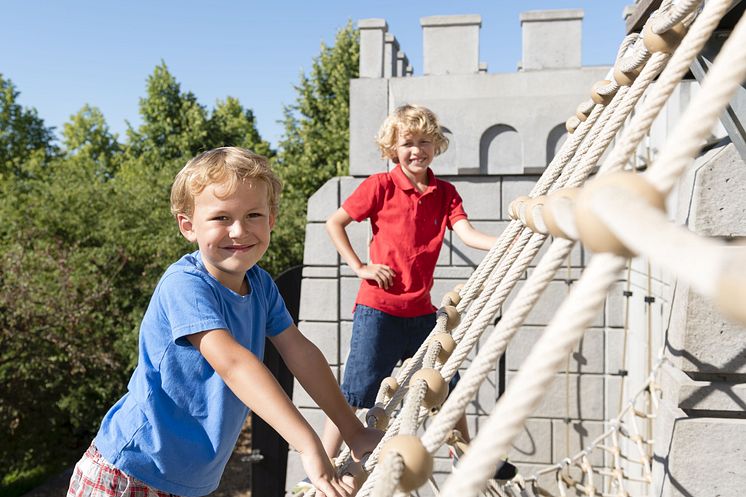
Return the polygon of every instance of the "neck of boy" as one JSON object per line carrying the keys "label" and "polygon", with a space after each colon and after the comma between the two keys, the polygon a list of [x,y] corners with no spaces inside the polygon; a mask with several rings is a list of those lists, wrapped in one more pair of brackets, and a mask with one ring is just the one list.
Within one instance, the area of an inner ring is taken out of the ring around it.
{"label": "neck of boy", "polygon": [[427,169],[421,173],[413,173],[409,171],[402,167],[401,169],[404,174],[408,179],[413,186],[421,193],[425,191],[429,185],[428,169]]}

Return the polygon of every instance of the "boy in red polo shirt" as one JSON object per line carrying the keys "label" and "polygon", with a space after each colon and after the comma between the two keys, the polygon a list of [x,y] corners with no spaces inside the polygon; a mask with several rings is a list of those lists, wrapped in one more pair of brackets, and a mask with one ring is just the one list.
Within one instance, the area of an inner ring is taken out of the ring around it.
{"label": "boy in red polo shirt", "polygon": [[[452,229],[467,246],[485,250],[491,248],[496,239],[475,229],[467,219],[460,196],[453,185],[437,178],[429,167],[435,157],[447,150],[448,142],[435,115],[427,108],[411,105],[404,105],[394,110],[385,120],[378,133],[377,142],[383,156],[398,165],[390,172],[375,174],[367,178],[326,222],[327,230],[340,255],[362,280],[355,304],[351,344],[342,385],[342,392],[353,409],[373,407],[380,382],[390,374],[398,362],[412,356],[434,328],[436,317],[430,294],[436,263],[447,228]],[[345,229],[350,222],[370,219],[373,237],[370,246],[370,263],[364,264],[352,247]],[[322,441],[329,457],[335,457],[343,440],[332,422],[327,419]],[[463,417],[455,426],[468,441],[466,422]]]}

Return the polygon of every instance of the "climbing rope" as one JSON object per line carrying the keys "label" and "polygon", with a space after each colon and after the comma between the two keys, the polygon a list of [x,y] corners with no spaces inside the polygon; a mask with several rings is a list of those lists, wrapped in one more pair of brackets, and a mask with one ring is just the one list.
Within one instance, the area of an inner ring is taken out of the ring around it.
{"label": "climbing rope", "polygon": [[[412,470],[413,458],[399,451],[414,451],[421,466],[432,471],[432,455],[448,438],[451,430],[527,315],[572,249],[575,238],[585,230],[567,212],[575,202],[562,188],[581,186],[635,107],[639,107],[600,172],[605,177],[624,166],[678,82],[732,2],[709,0],[695,18],[700,1],[687,0],[676,3],[666,2],[643,28],[645,36],[627,36],[619,49],[614,77],[594,85],[591,102],[583,102],[567,124],[570,136],[526,199],[511,205],[512,221],[461,290],[444,297],[433,333],[396,377],[382,384],[376,406],[367,413],[368,424],[389,424],[382,443],[365,462],[365,469],[373,470],[358,495],[388,496],[397,490],[412,491],[431,477]],[[503,395],[468,451],[443,487],[443,496],[476,495],[483,491],[496,466],[543,395],[556,372],[582,336],[626,262],[625,256],[602,252],[594,257]],[[646,254],[654,263],[671,256],[671,251],[654,253],[662,238],[669,240],[667,247],[686,243],[717,259],[690,278],[692,287],[711,297],[724,292],[712,283],[730,258],[717,243],[702,239],[671,226],[663,214],[639,200],[637,191],[613,182],[580,192],[594,214],[621,242],[622,250]],[[712,68],[698,96],[694,99],[653,168],[638,177],[653,188],[653,195],[670,191],[675,181],[699,150],[705,136],[746,75],[746,58],[736,47],[746,46],[744,20],[740,21]],[[614,466],[608,473],[593,468],[585,451],[555,468],[560,496],[572,488],[596,496],[595,474],[609,476],[615,491],[636,476],[624,472],[618,449],[619,438],[631,440],[641,454],[642,481],[649,481],[649,437],[643,437],[636,426],[629,428],[617,421],[593,446],[603,447],[600,440],[609,440]],[[445,403],[434,392],[454,375],[550,233],[572,239],[556,238]],[[413,437],[421,421],[437,411],[421,440]],[[452,350],[434,337],[450,333],[456,345]],[[627,407],[636,416],[647,417],[651,413]],[[549,218],[553,216],[562,233],[554,233]],[[404,404],[397,418],[389,419],[400,402]],[[521,491],[513,483],[502,488],[506,492]],[[499,495],[500,490],[490,484],[489,495]],[[349,451],[341,457],[340,468],[349,460]],[[572,466],[584,477],[576,479],[570,471]],[[648,385],[648,395],[654,400],[654,387]],[[404,436],[410,445],[396,446]],[[644,93],[657,76],[651,92]],[[564,198],[552,203],[553,195]]]}

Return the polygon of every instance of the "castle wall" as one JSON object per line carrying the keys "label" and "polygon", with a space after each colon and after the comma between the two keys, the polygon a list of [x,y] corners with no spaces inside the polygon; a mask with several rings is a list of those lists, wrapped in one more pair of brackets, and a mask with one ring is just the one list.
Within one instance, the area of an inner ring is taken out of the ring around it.
{"label": "castle wall", "polygon": [[[580,67],[580,11],[529,12],[521,16],[524,51],[519,73],[490,74],[478,59],[478,34],[482,22],[477,15],[422,18],[425,74],[413,77],[409,61],[382,19],[361,20],[361,77],[350,82],[350,177],[333,178],[309,199],[299,328],[321,348],[338,378],[342,377],[351,334],[351,312],[359,282],[354,273],[342,263],[324,229],[325,220],[365,177],[392,167],[379,156],[373,138],[381,122],[392,109],[406,102],[428,106],[439,115],[451,142],[449,150],[433,162],[434,173],[456,184],[472,222],[482,230],[498,235],[508,224],[507,206],[517,196],[527,194],[564,139],[564,121],[588,95],[589,86],[606,75],[609,67]],[[710,305],[644,259],[637,258],[611,290],[604,306],[538,409],[532,415],[509,455],[525,476],[577,453],[607,428],[607,422],[643,383],[664,344],[672,365],[664,367],[662,408],[650,429],[655,438],[654,491],[662,497],[725,495],[740,495],[746,479],[744,446],[746,393],[742,385],[746,367],[745,330],[722,318]],[[746,168],[734,145],[720,144],[701,157],[668,201],[672,218],[704,236],[744,237],[746,229],[746,196],[742,194]],[[592,255],[577,244],[563,270],[558,273],[505,352],[503,370],[498,366],[466,411],[472,433],[485,421],[503,385],[510,381]],[[436,307],[444,293],[468,277],[485,253],[469,249],[448,232],[437,265],[432,295]],[[698,86],[695,81],[681,83],[632,163],[641,170],[652,163]],[[319,432],[323,426],[323,415],[297,383],[293,400]],[[367,223],[354,223],[347,228],[355,250],[365,262],[371,233]],[[436,454],[436,479],[441,481],[452,471],[446,449]],[[297,455],[290,452],[288,487],[304,476]],[[564,49],[552,52],[546,45],[563,32]],[[604,456],[593,454],[592,464],[602,465]],[[713,131],[714,138],[722,138],[726,132],[720,127]],[[479,345],[462,367],[468,367]],[[517,291],[507,298],[507,308]]]}

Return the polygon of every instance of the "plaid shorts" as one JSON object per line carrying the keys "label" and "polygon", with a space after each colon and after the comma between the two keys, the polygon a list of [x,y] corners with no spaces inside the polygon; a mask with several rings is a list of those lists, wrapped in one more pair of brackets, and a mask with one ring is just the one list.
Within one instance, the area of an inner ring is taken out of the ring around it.
{"label": "plaid shorts", "polygon": [[141,481],[129,476],[107,462],[93,444],[91,445],[81,459],[76,465],[70,483],[66,497],[176,497],[171,494],[154,489],[150,487]]}

